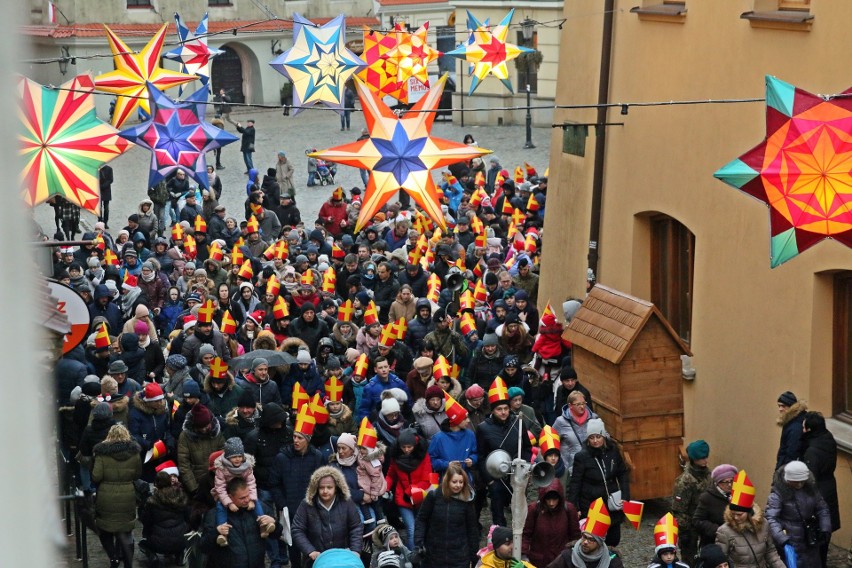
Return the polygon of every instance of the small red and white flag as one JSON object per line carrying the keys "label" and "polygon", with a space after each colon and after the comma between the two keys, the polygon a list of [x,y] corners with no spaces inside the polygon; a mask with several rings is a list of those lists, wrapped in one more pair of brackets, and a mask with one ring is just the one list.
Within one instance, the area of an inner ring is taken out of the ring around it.
{"label": "small red and white flag", "polygon": [[53,24],[57,23],[56,14],[56,8],[54,2],[48,2],[48,21]]}

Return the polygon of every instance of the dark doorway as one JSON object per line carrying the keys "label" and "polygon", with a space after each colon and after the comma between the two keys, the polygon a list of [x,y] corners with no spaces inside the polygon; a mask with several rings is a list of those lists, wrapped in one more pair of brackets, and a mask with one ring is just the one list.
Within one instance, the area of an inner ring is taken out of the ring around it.
{"label": "dark doorway", "polygon": [[212,65],[211,76],[213,93],[217,94],[220,89],[224,89],[226,93],[231,99],[232,102],[239,103],[246,103],[243,91],[243,78],[241,61],[239,56],[235,50],[227,46],[219,48],[224,52],[212,59]]}

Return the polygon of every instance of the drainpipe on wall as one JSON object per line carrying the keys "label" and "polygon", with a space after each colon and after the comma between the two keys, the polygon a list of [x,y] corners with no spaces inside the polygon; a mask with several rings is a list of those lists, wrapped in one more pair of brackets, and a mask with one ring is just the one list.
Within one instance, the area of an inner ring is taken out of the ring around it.
{"label": "drainpipe on wall", "polygon": [[[599,106],[597,110],[596,127],[595,156],[593,177],[590,230],[588,253],[589,279],[597,279],[600,237],[606,144],[606,128],[608,106]],[[615,0],[605,0],[599,82],[598,105],[605,105],[609,103],[609,94],[611,59],[613,38],[614,8]]]}

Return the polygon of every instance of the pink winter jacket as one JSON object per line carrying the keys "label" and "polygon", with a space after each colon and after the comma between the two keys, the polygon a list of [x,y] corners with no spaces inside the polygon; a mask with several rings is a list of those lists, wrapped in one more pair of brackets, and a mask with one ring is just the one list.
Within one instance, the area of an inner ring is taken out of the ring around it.
{"label": "pink winter jacket", "polygon": [[255,476],[253,474],[253,469],[255,462],[254,456],[245,453],[245,460],[239,467],[235,467],[221,455],[214,461],[215,472],[214,487],[211,492],[215,500],[220,501],[226,508],[233,502],[227,493],[226,486],[228,482],[235,477],[242,477],[245,481],[250,494],[251,500],[255,502],[258,500]]}
{"label": "pink winter jacket", "polygon": [[382,442],[377,442],[377,448],[369,452],[363,458],[359,456],[356,469],[359,487],[364,493],[363,503],[370,503],[378,501],[379,497],[387,491],[387,487],[384,475],[382,471],[382,465],[384,461],[385,446]]}

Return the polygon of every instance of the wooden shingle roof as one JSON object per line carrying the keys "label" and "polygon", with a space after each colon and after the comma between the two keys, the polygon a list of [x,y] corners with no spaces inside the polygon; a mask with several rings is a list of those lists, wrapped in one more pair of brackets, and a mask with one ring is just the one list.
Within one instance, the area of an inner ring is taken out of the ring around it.
{"label": "wooden shingle roof", "polygon": [[565,330],[564,337],[576,345],[614,364],[619,364],[648,321],[653,317],[657,317],[684,354],[691,355],[689,348],[681,339],[658,309],[651,303],[602,285],[595,285]]}

